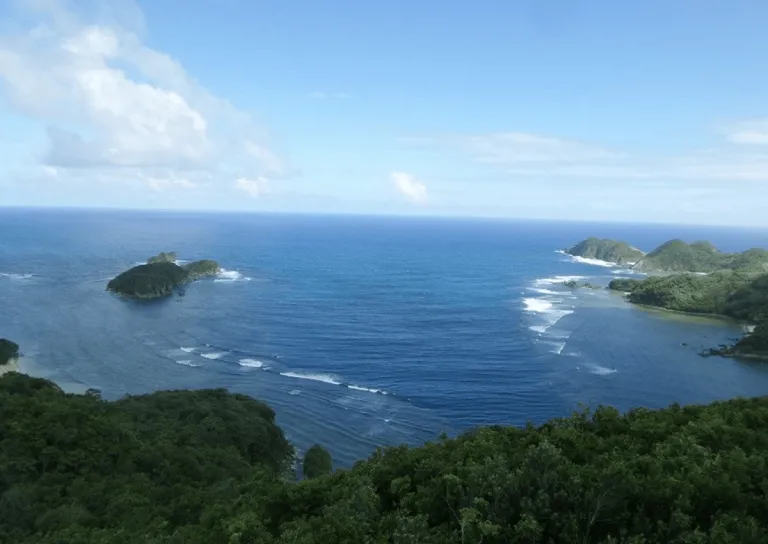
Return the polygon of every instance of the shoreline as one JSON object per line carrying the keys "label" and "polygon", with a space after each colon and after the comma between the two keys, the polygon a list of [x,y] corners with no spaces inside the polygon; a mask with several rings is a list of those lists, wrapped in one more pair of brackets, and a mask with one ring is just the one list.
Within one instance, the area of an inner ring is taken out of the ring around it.
{"label": "shoreline", "polygon": [[665,308],[657,306],[635,303],[628,300],[626,301],[631,305],[643,309],[665,313],[674,314],[682,316],[697,317],[718,321],[722,321],[731,324],[738,325],[745,329],[746,332],[752,332],[748,329],[754,329],[755,325],[749,323],[726,315],[713,313],[707,313],[691,312]]}

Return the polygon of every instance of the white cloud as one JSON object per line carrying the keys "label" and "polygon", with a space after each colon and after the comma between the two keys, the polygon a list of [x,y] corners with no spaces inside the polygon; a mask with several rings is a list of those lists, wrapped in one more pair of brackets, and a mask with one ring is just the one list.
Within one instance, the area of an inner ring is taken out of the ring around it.
{"label": "white cloud", "polygon": [[[141,26],[141,13],[133,2],[101,3],[88,20],[83,20],[63,2],[45,0],[28,4],[38,23],[17,35],[0,35],[0,82],[7,98],[16,110],[47,124],[47,148],[42,155],[41,164],[55,169],[61,178],[74,177],[77,170],[90,170],[94,180],[123,179],[130,183],[143,180],[152,188],[186,188],[179,180],[201,178],[224,182],[236,177],[283,176],[288,172],[283,160],[267,146],[262,129],[251,121],[249,114],[210,94],[193,79],[176,60],[143,44],[137,31]],[[110,13],[109,21],[101,16]]]}
{"label": "white cloud", "polygon": [[[745,153],[742,149],[729,146],[705,150],[696,150],[677,155],[651,154],[633,154],[614,151],[601,146],[546,136],[514,132],[483,135],[408,136],[400,139],[401,143],[412,146],[432,148],[465,157],[474,163],[491,166],[500,173],[517,179],[532,178],[606,179],[614,181],[629,180],[661,180],[768,181],[768,152]],[[763,135],[760,121],[740,124],[725,136],[729,142],[759,144],[764,136],[768,144],[768,121]]]}
{"label": "white cloud", "polygon": [[458,146],[468,153],[479,162],[495,164],[566,163],[575,163],[619,158],[621,155],[609,151],[599,146],[539,135],[516,132],[508,132],[477,136],[465,135],[452,136],[448,138],[448,142]]}
{"label": "white cloud", "polygon": [[241,177],[236,180],[235,183],[236,188],[247,193],[254,198],[258,198],[272,191],[267,178],[259,177],[252,179]]}
{"label": "white cloud", "polygon": [[737,123],[726,129],[726,136],[729,141],[737,144],[760,145],[768,145],[768,118],[763,118],[744,121]]}
{"label": "white cloud", "polygon": [[394,172],[389,176],[392,182],[400,193],[413,202],[418,203],[422,203],[426,201],[427,197],[427,189],[424,183],[423,183],[410,174],[402,172]]}

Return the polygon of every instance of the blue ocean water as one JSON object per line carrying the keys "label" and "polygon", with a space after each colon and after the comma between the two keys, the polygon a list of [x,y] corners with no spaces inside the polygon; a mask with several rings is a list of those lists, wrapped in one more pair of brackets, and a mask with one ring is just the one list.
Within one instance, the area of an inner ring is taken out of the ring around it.
{"label": "blue ocean water", "polygon": [[[23,349],[22,371],[52,379],[71,392],[96,387],[108,398],[163,389],[224,387],[260,398],[276,409],[278,420],[300,451],[317,441],[330,449],[338,465],[348,465],[380,446],[401,443],[417,444],[478,425],[539,423],[569,413],[581,404],[609,404],[623,410],[636,406],[659,407],[768,393],[768,365],[697,356],[699,350],[739,336],[740,326],[707,319],[684,318],[630,307],[619,295],[600,290],[565,291],[558,283],[573,276],[604,284],[626,271],[573,261],[556,250],[591,235],[625,239],[647,251],[669,238],[708,239],[726,251],[768,245],[767,231],[608,224],[321,216],[0,209],[0,335],[18,341]],[[189,285],[185,296],[144,303],[125,301],[103,291],[108,278],[160,251],[177,251],[181,259],[214,258],[226,269],[221,276]]]}

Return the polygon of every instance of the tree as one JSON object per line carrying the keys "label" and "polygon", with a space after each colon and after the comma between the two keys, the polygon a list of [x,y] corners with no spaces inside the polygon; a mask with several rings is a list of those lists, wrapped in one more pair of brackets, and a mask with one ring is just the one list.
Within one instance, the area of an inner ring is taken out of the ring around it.
{"label": "tree", "polygon": [[318,477],[332,472],[332,459],[330,454],[320,444],[315,444],[305,453],[303,461],[302,470],[304,477],[310,479]]}

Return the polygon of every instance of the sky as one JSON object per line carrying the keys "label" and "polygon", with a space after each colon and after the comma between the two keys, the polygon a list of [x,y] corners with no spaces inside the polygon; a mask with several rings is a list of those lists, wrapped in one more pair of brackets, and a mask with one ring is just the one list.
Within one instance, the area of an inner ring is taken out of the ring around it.
{"label": "sky", "polygon": [[647,0],[640,2],[549,0],[389,0],[383,3],[354,0],[151,0],[0,0],[0,206],[52,206],[493,217],[768,226],[768,2],[757,0]]}

